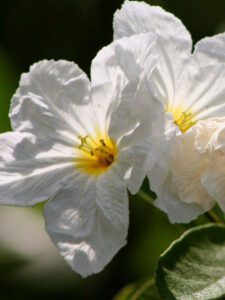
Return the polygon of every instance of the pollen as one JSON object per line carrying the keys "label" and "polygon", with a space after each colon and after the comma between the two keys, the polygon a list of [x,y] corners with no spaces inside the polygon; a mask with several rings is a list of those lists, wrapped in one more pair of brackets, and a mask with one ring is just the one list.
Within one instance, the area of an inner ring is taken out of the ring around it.
{"label": "pollen", "polygon": [[77,136],[80,141],[80,145],[76,147],[78,151],[78,156],[75,160],[75,164],[76,168],[79,168],[82,172],[93,175],[98,175],[108,170],[115,161],[118,152],[117,147],[114,141],[107,136],[103,138],[101,137],[94,138],[88,135],[83,137],[81,136]]}
{"label": "pollen", "polygon": [[166,109],[167,112],[171,112],[173,116],[174,124],[179,128],[182,133],[184,133],[189,130],[192,126],[196,124],[196,122],[193,113],[189,110],[185,111],[180,108],[171,107]]}

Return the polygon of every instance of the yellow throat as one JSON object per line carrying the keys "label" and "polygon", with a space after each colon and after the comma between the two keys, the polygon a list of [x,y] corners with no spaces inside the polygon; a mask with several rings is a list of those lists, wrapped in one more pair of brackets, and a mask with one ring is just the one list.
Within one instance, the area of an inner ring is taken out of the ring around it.
{"label": "yellow throat", "polygon": [[79,153],[79,157],[75,159],[75,166],[81,171],[90,175],[98,175],[106,171],[114,162],[116,158],[118,151],[117,146],[113,140],[106,135],[102,139],[102,135],[94,138],[88,135],[83,137],[79,136],[80,144],[77,148],[80,152]]}

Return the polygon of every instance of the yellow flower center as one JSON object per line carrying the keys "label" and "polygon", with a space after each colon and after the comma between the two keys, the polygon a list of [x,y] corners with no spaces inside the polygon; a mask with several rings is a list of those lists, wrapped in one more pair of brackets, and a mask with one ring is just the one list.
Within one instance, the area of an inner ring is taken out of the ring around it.
{"label": "yellow flower center", "polygon": [[75,159],[76,168],[78,168],[83,172],[92,175],[98,175],[104,172],[112,165],[116,158],[117,152],[118,152],[117,147],[115,143],[112,139],[107,136],[103,139],[104,138],[96,138],[94,139],[88,135],[83,137],[79,136],[80,144],[77,148],[80,150],[79,157]]}
{"label": "yellow flower center", "polygon": [[181,132],[184,133],[194,125],[196,124],[193,113],[190,110],[186,111],[179,107],[175,108],[171,106],[166,109],[167,112],[171,112],[173,116],[174,123],[178,126]]}

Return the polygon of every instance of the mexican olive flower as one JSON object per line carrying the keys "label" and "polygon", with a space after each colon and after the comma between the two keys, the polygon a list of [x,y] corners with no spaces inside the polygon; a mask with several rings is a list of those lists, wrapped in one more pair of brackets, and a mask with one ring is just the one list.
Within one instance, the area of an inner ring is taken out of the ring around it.
{"label": "mexican olive flower", "polygon": [[[160,100],[164,107],[166,115],[171,115],[173,119],[173,125],[169,120],[165,132],[165,136],[171,143],[171,150],[159,158],[155,168],[148,172],[152,188],[158,195],[156,205],[166,212],[172,222],[187,222],[212,207],[213,200],[203,186],[198,172],[184,166],[187,161],[191,164],[195,164],[195,157],[191,163],[193,150],[189,144],[179,153],[179,143],[188,143],[191,129],[201,120],[225,116],[225,34],[220,34],[200,40],[195,46],[192,53],[192,40],[190,34],[180,20],[160,7],[152,6],[142,2],[126,1],[120,10],[115,13],[114,22],[114,39],[118,39],[140,33],[153,32],[157,37],[157,52],[160,56],[156,67],[149,78],[149,85],[152,96]],[[181,169],[183,173],[182,177],[187,186],[192,186],[184,193],[180,191],[178,173],[174,170],[174,166]],[[201,199],[207,194],[208,202]],[[192,147],[196,147],[196,142],[191,142]],[[188,173],[194,171],[195,177]],[[180,159],[176,159],[178,151]],[[174,158],[177,164],[172,163]]]}
{"label": "mexican olive flower", "polygon": [[[141,66],[144,63],[148,65],[148,77],[156,63],[157,57],[154,50],[156,40],[153,34],[143,34],[115,42],[101,50],[93,61],[91,68],[91,82],[81,69],[72,62],[47,60],[34,64],[28,73],[22,75],[19,87],[11,102],[10,117],[14,132],[2,134],[0,138],[0,203],[11,205],[33,205],[41,201],[49,200],[45,206],[46,230],[62,255],[72,268],[83,276],[99,272],[126,243],[128,224],[128,204],[127,187],[132,194],[138,191],[145,175],[144,167],[149,146],[154,154],[154,148],[160,135],[160,120],[162,120],[163,108],[159,102],[150,103],[146,83],[146,77]],[[152,141],[146,140],[146,131],[152,131]],[[150,113],[151,119],[150,123],[147,117]]]}

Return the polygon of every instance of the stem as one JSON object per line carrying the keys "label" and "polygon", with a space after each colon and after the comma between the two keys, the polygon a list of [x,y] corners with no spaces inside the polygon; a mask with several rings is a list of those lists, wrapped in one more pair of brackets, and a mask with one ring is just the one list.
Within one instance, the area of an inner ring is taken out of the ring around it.
{"label": "stem", "polygon": [[154,285],[155,284],[155,280],[156,279],[152,278],[142,284],[135,292],[130,299],[131,300],[137,300],[143,293],[146,289]]}
{"label": "stem", "polygon": [[207,212],[206,211],[205,216],[212,222],[221,224],[222,223],[223,223],[222,219],[212,210],[211,210]]}
{"label": "stem", "polygon": [[136,194],[141,198],[141,199],[147,202],[152,205],[153,205],[153,200],[154,200],[150,195],[145,192],[141,190]]}

